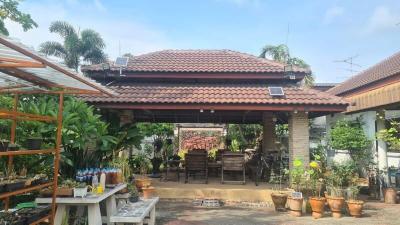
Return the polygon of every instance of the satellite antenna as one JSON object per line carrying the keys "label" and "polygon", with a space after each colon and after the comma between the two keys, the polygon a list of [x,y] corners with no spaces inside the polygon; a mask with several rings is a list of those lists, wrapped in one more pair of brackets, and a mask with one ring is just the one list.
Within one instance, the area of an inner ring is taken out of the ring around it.
{"label": "satellite antenna", "polygon": [[344,63],[348,65],[349,65],[350,68],[343,68],[341,69],[346,70],[352,73],[356,72],[360,72],[359,71],[354,69],[354,67],[360,67],[358,68],[362,67],[361,65],[354,63],[354,59],[358,57],[358,55],[353,55],[355,56],[352,56],[342,60],[335,60],[332,62],[339,63]]}

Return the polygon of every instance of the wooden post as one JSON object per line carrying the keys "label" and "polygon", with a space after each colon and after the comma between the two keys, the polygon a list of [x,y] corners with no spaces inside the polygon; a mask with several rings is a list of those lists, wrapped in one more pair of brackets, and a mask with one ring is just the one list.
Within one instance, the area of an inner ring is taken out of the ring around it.
{"label": "wooden post", "polygon": [[63,116],[63,112],[64,94],[60,92],[59,99],[59,104],[57,120],[57,131],[55,151],[54,164],[54,174],[52,202],[51,223],[52,224],[54,224],[54,220],[56,211],[56,196],[58,180],[59,163],[60,157],[60,152],[62,136],[62,128]]}
{"label": "wooden post", "polygon": [[[13,145],[15,143],[16,131],[16,126],[17,122],[16,115],[18,107],[18,102],[19,98],[18,94],[16,94],[14,95],[13,108],[14,116],[13,116],[10,134],[10,141]],[[13,169],[13,157],[14,156],[10,155],[8,157],[8,167],[7,165],[8,174],[8,176]],[[9,208],[9,202],[10,198],[8,196],[5,200],[5,204],[4,206],[6,212]]]}

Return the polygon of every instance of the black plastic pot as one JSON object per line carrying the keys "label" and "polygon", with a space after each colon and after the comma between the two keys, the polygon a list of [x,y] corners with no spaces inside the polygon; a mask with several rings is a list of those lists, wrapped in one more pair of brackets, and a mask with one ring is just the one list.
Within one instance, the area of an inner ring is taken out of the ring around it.
{"label": "black plastic pot", "polygon": [[8,151],[18,151],[19,150],[19,146],[16,144],[9,144],[8,147]]}
{"label": "black plastic pot", "polygon": [[25,181],[16,181],[18,182],[10,183],[6,184],[6,191],[9,192],[15,191],[21,189],[25,187]]}
{"label": "black plastic pot", "polygon": [[33,181],[32,181],[31,185],[34,186],[43,184],[48,182],[48,179],[46,178],[41,178],[37,179]]}
{"label": "black plastic pot", "polygon": [[129,197],[129,202],[134,203],[139,201],[139,196],[133,196]]}
{"label": "black plastic pot", "polygon": [[28,138],[26,142],[27,148],[29,150],[40,150],[41,148],[42,143],[43,139],[41,138]]}
{"label": "black plastic pot", "polygon": [[0,152],[4,152],[8,150],[9,141],[0,141]]}
{"label": "black plastic pot", "polygon": [[0,193],[6,192],[6,185],[7,184],[4,183],[0,184]]}

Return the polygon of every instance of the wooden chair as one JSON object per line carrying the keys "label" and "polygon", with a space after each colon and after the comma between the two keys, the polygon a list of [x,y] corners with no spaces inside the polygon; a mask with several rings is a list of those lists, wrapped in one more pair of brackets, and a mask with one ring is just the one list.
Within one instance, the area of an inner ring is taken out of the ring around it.
{"label": "wooden chair", "polygon": [[183,164],[183,160],[169,160],[165,162],[165,167],[166,165],[165,172],[165,176],[164,181],[170,181],[170,174],[176,174],[176,180],[173,180],[179,182],[180,180],[180,173],[185,171],[184,170],[180,165],[182,161]]}
{"label": "wooden chair", "polygon": [[228,150],[224,149],[218,149],[216,153],[216,161],[222,161],[222,156],[224,152],[228,152]]}
{"label": "wooden chair", "polygon": [[189,177],[192,174],[196,175],[196,173],[204,174],[206,185],[208,182],[208,155],[206,151],[191,151],[185,154],[185,183],[188,183]]}
{"label": "wooden chair", "polygon": [[[222,156],[222,164],[221,179],[221,183],[224,184],[225,182],[234,183],[238,183],[245,184],[246,180],[245,179],[245,158],[243,153],[224,153]],[[224,180],[224,172],[241,172],[243,175],[243,180],[233,180],[227,181],[229,180]]]}

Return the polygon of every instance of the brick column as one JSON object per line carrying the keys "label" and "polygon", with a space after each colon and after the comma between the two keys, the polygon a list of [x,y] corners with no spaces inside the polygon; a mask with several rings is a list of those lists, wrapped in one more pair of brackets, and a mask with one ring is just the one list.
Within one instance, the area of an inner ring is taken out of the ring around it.
{"label": "brick column", "polygon": [[275,123],[273,120],[273,114],[270,112],[264,112],[263,115],[263,151],[264,153],[268,151],[275,150],[276,148],[275,144],[276,140],[275,127]]}
{"label": "brick column", "polygon": [[298,113],[291,112],[289,120],[289,169],[291,169],[293,165],[293,160],[297,158],[302,160],[304,164],[308,166],[310,160],[309,157],[309,126],[308,115],[304,112],[296,112]]}

